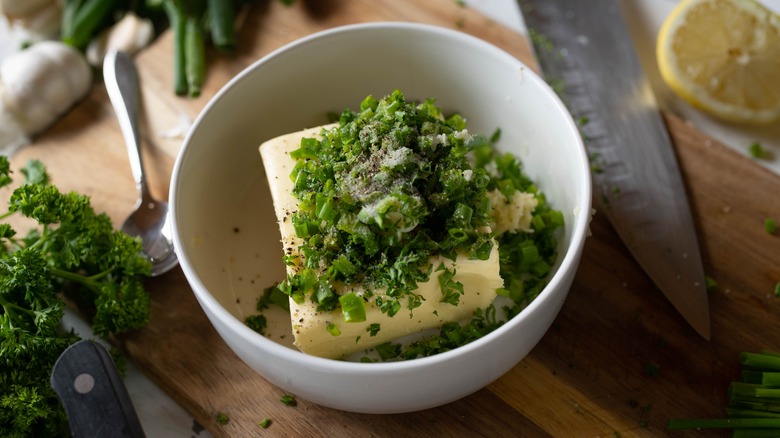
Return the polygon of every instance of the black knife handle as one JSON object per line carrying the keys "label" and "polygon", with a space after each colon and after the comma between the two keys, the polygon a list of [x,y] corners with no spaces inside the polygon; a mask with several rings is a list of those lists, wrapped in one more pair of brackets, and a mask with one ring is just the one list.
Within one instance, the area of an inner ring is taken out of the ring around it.
{"label": "black knife handle", "polygon": [[120,437],[141,438],[145,436],[141,425],[123,382],[111,357],[105,347],[94,341],[82,340],[68,347],[61,355],[52,370],[51,385],[60,398],[67,414],[72,434],[76,438]]}

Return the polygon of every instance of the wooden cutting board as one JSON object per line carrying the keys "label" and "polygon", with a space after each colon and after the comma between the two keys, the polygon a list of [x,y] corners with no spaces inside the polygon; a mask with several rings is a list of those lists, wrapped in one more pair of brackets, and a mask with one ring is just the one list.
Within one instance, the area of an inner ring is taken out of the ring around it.
{"label": "wooden cutting board", "polygon": [[[769,235],[763,228],[764,217],[780,218],[780,178],[705,136],[674,116],[667,115],[694,213],[707,274],[719,283],[711,293],[712,341],[704,341],[683,320],[633,260],[604,217],[596,213],[578,274],[564,307],[548,333],[526,359],[493,384],[461,400],[439,408],[403,415],[366,415],[341,412],[300,400],[297,407],[287,407],[278,400],[284,393],[253,372],[234,355],[209,324],[179,269],[148,282],[153,302],[151,325],[120,340],[130,359],[216,436],[656,436],[665,434],[665,422],[672,417],[722,417],[728,383],[737,377],[739,351],[780,350],[780,299],[772,293],[780,277],[780,235]],[[194,118],[223,84],[253,61],[288,42],[321,29],[356,22],[395,20],[424,22],[462,30],[496,44],[531,65],[533,61],[527,44],[516,34],[451,0],[407,0],[297,1],[291,8],[270,0],[251,8],[244,18],[239,52],[228,58],[209,52],[207,81],[202,98],[192,100],[172,95],[172,47],[169,33],[137,56],[146,114],[146,164],[153,193],[166,198],[172,166],[182,141],[174,131]],[[11,162],[16,170],[30,157],[43,160],[59,188],[89,194],[97,210],[107,212],[118,224],[133,207],[135,194],[121,135],[103,87],[98,84],[87,98],[32,145],[18,153]],[[214,421],[217,412],[228,414],[231,422],[221,426]],[[265,416],[274,420],[270,428],[262,429],[258,424]]]}

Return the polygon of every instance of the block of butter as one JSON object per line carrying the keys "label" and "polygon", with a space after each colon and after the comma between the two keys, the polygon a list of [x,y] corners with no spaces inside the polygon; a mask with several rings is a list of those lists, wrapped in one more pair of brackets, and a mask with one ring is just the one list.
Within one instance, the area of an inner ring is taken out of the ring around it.
{"label": "block of butter", "polygon": [[[381,289],[374,290],[373,298],[366,303],[366,322],[344,322],[340,308],[327,312],[317,311],[317,305],[308,299],[300,305],[290,298],[290,314],[295,345],[303,352],[320,357],[340,359],[352,354],[401,337],[440,326],[448,322],[469,320],[475,309],[488,307],[496,297],[496,290],[503,287],[503,281],[499,275],[498,245],[494,243],[492,252],[487,260],[470,260],[464,255],[458,255],[454,261],[439,256],[431,257],[430,262],[433,267],[429,281],[419,284],[415,293],[425,298],[421,305],[411,311],[404,308],[391,318],[380,310],[374,302],[375,297],[383,295]],[[297,200],[293,194],[294,186],[290,176],[296,161],[290,157],[290,152],[300,147],[301,138],[319,138],[323,128],[330,128],[331,124],[281,136],[263,143],[259,149],[273,199],[275,212],[280,229],[283,249],[286,254],[297,254],[301,240],[296,236],[290,217],[297,209]],[[457,305],[444,302],[438,277],[444,271],[435,269],[443,263],[448,270],[454,271],[453,280],[463,284],[464,292]],[[349,285],[336,292],[358,291],[362,289],[360,285]],[[335,325],[341,334],[334,336],[326,328],[330,324]],[[379,324],[380,329],[372,336],[367,329],[373,324]],[[288,274],[294,272],[295,267],[287,266]]]}

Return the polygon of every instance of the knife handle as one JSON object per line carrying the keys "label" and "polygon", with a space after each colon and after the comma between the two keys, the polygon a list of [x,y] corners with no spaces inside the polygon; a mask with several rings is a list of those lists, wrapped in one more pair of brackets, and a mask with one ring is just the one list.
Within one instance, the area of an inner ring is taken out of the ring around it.
{"label": "knife handle", "polygon": [[125,386],[108,351],[99,343],[89,340],[82,340],[73,344],[62,353],[53,367],[50,384],[61,400],[67,414],[72,434],[76,438],[109,437],[144,438],[144,433]]}

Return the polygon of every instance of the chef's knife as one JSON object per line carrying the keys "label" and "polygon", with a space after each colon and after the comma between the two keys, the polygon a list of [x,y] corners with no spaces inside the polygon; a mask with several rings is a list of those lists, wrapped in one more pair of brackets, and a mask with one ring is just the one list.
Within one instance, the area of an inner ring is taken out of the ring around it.
{"label": "chef's knife", "polygon": [[518,0],[537,60],[546,79],[559,93],[575,119],[579,120],[593,168],[594,200],[598,213],[606,216],[641,267],[695,330],[708,340],[710,336],[709,305],[696,232],[673,147],[648,82],[643,72],[616,0]]}
{"label": "chef's knife", "polygon": [[73,437],[78,438],[108,437],[115,438],[144,438],[144,432],[125,386],[119,375],[112,358],[106,348],[94,341],[84,339],[69,346],[58,359],[53,368],[51,376],[51,385],[61,400],[66,412]]}

